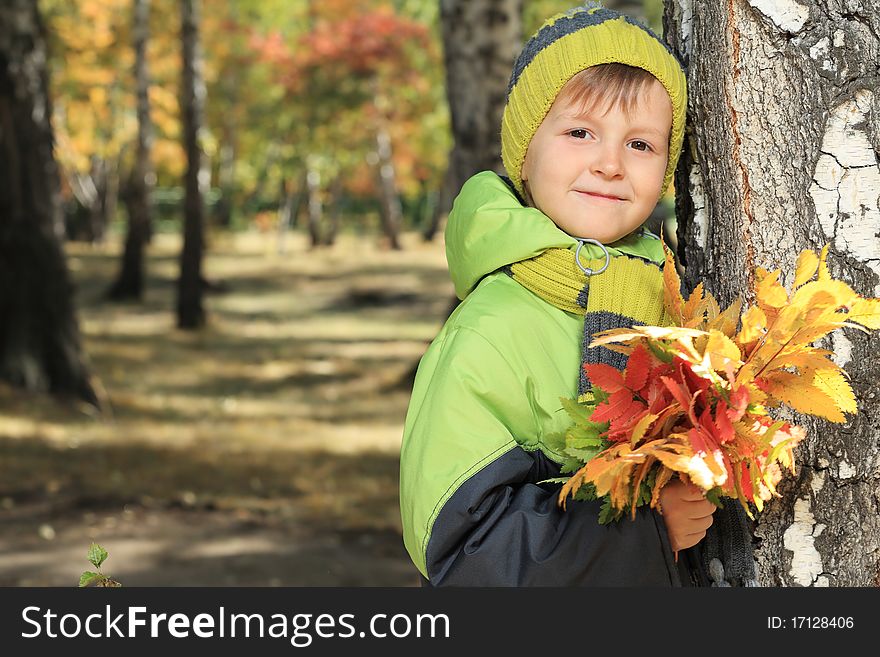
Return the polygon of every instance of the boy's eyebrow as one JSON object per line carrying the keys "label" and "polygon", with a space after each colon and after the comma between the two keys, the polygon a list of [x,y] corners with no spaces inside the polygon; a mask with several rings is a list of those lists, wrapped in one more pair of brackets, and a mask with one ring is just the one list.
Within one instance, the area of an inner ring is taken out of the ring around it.
{"label": "boy's eyebrow", "polygon": [[[592,118],[590,113],[584,112],[572,111],[558,114],[560,119],[577,121],[578,120],[589,120]],[[661,138],[668,137],[658,129],[648,126],[640,126],[638,125],[633,127],[633,130],[639,132],[651,133]]]}

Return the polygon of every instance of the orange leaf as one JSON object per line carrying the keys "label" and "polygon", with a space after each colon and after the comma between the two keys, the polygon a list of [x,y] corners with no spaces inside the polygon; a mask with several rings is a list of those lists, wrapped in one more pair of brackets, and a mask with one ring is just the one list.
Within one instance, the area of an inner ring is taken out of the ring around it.
{"label": "orange leaf", "polygon": [[676,471],[672,470],[665,466],[661,466],[655,478],[650,505],[652,507],[659,507],[659,494],[662,489],[671,479],[675,472]]}
{"label": "orange leaf", "polygon": [[664,243],[663,246],[666,257],[663,269],[664,295],[664,305],[667,312],[675,323],[681,325],[683,321],[684,300],[681,294],[681,282],[675,264],[672,252]]}
{"label": "orange leaf", "polygon": [[682,313],[683,325],[698,326],[702,323],[704,317],[705,307],[705,301],[703,295],[703,284],[701,281],[692,292],[682,309]]}

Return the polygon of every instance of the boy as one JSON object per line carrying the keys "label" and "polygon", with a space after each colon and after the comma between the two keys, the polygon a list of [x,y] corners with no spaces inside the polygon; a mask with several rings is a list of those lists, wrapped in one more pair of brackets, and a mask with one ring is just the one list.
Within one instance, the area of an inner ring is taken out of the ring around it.
{"label": "boy", "polygon": [[[569,502],[565,511],[557,505],[559,485],[537,483],[560,474],[559,434],[570,424],[559,397],[591,400],[591,386],[581,365],[600,361],[622,368],[626,358],[603,347],[588,349],[593,333],[618,326],[668,323],[662,306],[661,242],[640,228],[670,183],[681,150],[686,107],[686,78],[676,59],[652,32],[629,18],[591,3],[549,19],[525,46],[514,67],[502,122],[502,156],[509,181],[484,171],[466,182],[455,202],[446,230],[447,259],[457,294],[462,300],[420,362],[407,417],[401,452],[401,508],[405,547],[428,585],[630,585],[671,586],[708,584],[707,569],[693,548],[713,523],[714,506],[697,489],[675,480],[661,492],[662,514],[645,507],[610,527],[598,524],[599,502]],[[719,585],[755,580],[749,559],[731,558],[726,539],[711,544],[712,576]],[[741,518],[725,519],[742,540]]]}

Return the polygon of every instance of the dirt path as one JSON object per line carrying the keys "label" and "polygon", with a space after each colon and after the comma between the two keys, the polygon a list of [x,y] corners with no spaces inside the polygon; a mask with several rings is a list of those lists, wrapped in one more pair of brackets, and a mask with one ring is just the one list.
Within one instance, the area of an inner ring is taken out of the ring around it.
{"label": "dirt path", "polygon": [[143,304],[114,306],[100,299],[117,266],[118,244],[96,250],[78,245],[68,246],[85,345],[113,412],[101,418],[80,407],[0,387],[0,585],[75,586],[82,571],[89,568],[85,555],[92,540],[109,550],[106,571],[126,585],[255,586],[411,586],[419,583],[402,545],[397,497],[398,451],[409,391],[398,383],[417,360],[441,324],[452,294],[441,243],[423,246],[414,234],[400,253],[383,251],[356,236],[345,236],[333,251],[309,252],[303,239],[289,240],[290,252],[278,255],[273,235],[214,235],[205,275],[224,284],[227,292],[206,298],[210,325],[195,335],[175,330],[172,317],[177,241],[161,234],[151,250],[147,296]]}

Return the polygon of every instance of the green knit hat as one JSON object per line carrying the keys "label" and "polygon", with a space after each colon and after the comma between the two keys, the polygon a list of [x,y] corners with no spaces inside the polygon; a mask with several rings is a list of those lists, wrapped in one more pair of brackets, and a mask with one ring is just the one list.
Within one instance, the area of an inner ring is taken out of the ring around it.
{"label": "green knit hat", "polygon": [[669,159],[661,193],[665,193],[672,179],[682,147],[686,109],[686,78],[683,69],[667,45],[648,28],[632,18],[590,2],[552,17],[526,43],[515,64],[508,88],[501,128],[502,159],[507,173],[520,195],[524,196],[521,171],[526,152],[532,138],[561,90],[574,75],[591,66],[608,63],[620,63],[647,70],[664,86],[672,102],[673,115],[669,145]]}

